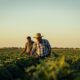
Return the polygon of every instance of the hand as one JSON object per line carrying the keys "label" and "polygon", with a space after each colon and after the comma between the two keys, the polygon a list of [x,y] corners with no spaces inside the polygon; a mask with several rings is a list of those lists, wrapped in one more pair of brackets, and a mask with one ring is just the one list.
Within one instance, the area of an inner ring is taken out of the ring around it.
{"label": "hand", "polygon": [[21,58],[16,57],[16,60],[19,60]]}

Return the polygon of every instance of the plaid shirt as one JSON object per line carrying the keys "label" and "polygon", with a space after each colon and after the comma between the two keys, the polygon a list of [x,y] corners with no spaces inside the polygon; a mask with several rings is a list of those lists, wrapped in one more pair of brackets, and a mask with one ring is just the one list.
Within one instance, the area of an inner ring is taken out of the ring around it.
{"label": "plaid shirt", "polygon": [[51,47],[48,41],[49,40],[42,39],[40,43],[36,42],[33,44],[32,54],[36,53],[38,56],[44,56],[48,55],[51,51]]}

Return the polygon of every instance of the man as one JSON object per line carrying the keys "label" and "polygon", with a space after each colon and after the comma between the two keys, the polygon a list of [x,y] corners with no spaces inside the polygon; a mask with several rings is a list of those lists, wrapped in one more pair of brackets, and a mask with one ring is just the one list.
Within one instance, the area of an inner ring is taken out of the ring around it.
{"label": "man", "polygon": [[31,55],[31,52],[33,45],[34,42],[32,41],[30,36],[27,37],[27,42],[26,42],[24,50],[21,54],[21,55],[25,53],[27,53],[27,55]]}
{"label": "man", "polygon": [[32,54],[36,53],[38,57],[45,57],[50,56],[51,51],[51,47],[49,42],[47,41],[49,40],[43,39],[42,38],[43,36],[39,33],[38,32],[34,38],[36,39],[36,41],[33,45]]}

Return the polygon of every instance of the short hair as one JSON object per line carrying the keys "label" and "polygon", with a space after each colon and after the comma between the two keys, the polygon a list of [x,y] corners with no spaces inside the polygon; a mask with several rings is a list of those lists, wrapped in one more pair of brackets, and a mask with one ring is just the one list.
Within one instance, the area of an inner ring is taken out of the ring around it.
{"label": "short hair", "polygon": [[29,37],[28,35],[27,39],[31,39],[30,35]]}

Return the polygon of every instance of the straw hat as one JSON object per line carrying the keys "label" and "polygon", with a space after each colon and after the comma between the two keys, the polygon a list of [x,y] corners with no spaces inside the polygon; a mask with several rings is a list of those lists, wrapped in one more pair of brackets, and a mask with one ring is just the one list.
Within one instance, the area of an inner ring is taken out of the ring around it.
{"label": "straw hat", "polygon": [[33,37],[35,38],[44,37],[40,34],[42,33],[38,33]]}

